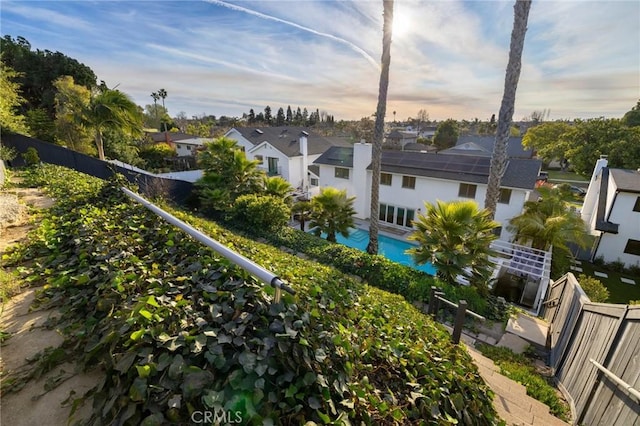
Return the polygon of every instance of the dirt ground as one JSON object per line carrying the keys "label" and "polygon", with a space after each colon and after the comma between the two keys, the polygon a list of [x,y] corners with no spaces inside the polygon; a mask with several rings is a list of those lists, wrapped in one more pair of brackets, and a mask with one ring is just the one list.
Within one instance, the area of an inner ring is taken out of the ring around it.
{"label": "dirt ground", "polygon": [[[72,408],[70,401],[83,395],[98,383],[103,377],[100,372],[78,373],[74,364],[65,363],[56,367],[38,379],[29,380],[19,391],[3,393],[0,397],[0,425],[29,426],[35,425],[52,426],[61,426],[75,423],[82,424],[91,412],[91,402],[78,408],[71,419],[69,418]],[[5,384],[19,377],[34,366],[26,360],[47,348],[58,348],[63,342],[63,336],[55,329],[47,326],[58,313],[53,310],[30,309],[39,288],[28,288],[12,298],[1,307],[0,318],[0,329],[11,336],[0,345],[0,378]],[[0,256],[12,245],[26,238],[28,231],[33,228],[27,206],[34,208],[49,208],[55,201],[47,197],[37,189],[29,188],[12,188],[0,191]],[[45,390],[46,383],[59,383],[50,391]]]}

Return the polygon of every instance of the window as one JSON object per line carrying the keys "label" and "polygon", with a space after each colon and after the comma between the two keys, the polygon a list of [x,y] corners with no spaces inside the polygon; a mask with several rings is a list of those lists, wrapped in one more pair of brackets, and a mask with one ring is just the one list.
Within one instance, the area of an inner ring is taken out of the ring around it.
{"label": "window", "polygon": [[405,188],[415,189],[415,184],[416,178],[412,176],[403,176],[402,179],[402,187]]}
{"label": "window", "polygon": [[476,190],[477,186],[476,185],[461,183],[459,187],[459,191],[458,195],[459,197],[470,198],[475,198]]}
{"label": "window", "polygon": [[636,212],[640,212],[640,197],[638,197],[633,208],[633,211]]}
{"label": "window", "polygon": [[259,164],[263,164],[264,163],[264,159],[262,155],[255,155],[254,157],[254,161],[255,160],[259,162]]}
{"label": "window", "polygon": [[318,186],[319,184],[318,179],[316,178],[310,178],[310,185],[313,186]]}
{"label": "window", "polygon": [[177,148],[180,149],[182,148],[182,145],[181,144],[177,144]]}
{"label": "window", "polygon": [[379,221],[411,228],[415,213],[414,210],[380,203],[379,210]]}
{"label": "window", "polygon": [[624,253],[632,254],[635,255],[640,256],[640,241],[638,240],[629,239],[624,250]]}
{"label": "window", "polygon": [[383,185],[391,186],[392,184],[392,175],[388,173],[381,173],[380,178],[380,184]]}
{"label": "window", "polygon": [[505,204],[509,204],[512,190],[511,189],[501,188],[500,191],[498,202],[499,203]]}
{"label": "window", "polygon": [[193,149],[192,148],[191,145],[186,145],[186,149],[189,150]]}
{"label": "window", "polygon": [[349,169],[345,168],[336,167],[335,170],[335,176],[336,178],[349,179]]}
{"label": "window", "polygon": [[398,206],[396,220],[396,224],[399,225],[403,226],[404,225],[405,213],[405,209]]}
{"label": "window", "polygon": [[502,230],[502,226],[498,226],[492,230],[492,232],[496,237],[500,238]]}

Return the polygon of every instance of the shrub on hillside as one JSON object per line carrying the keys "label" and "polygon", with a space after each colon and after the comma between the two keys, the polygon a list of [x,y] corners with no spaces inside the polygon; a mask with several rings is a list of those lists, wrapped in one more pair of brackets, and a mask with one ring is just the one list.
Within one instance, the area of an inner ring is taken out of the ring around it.
{"label": "shrub on hillside", "polygon": [[282,228],[286,225],[290,217],[290,207],[280,198],[269,195],[247,194],[239,197],[235,200],[232,212],[232,217],[236,222],[238,226],[263,230],[267,232],[272,232]]}
{"label": "shrub on hillside", "polygon": [[464,349],[451,344],[447,333],[396,295],[357,282],[335,269],[289,255],[271,246],[238,236],[214,223],[173,210],[173,214],[241,254],[257,260],[291,283],[297,291],[296,297],[285,294],[281,303],[273,303],[273,290],[120,194],[119,184],[96,187],[80,183],[79,175],[49,173],[44,180],[57,195],[58,205],[47,212],[33,242],[21,255],[7,257],[8,261],[39,257],[30,275],[49,284],[38,297],[42,306],[64,307],[58,325],[67,332],[66,358],[76,357],[82,367],[103,366],[106,381],[93,392],[93,424],[186,424],[201,418],[192,416],[195,411],[231,412],[245,424],[388,424],[449,423],[487,425],[496,423],[490,393]]}
{"label": "shrub on hillside", "polygon": [[23,158],[26,164],[29,166],[35,165],[40,163],[40,160],[39,155],[36,148],[32,147],[29,147],[23,155]]}

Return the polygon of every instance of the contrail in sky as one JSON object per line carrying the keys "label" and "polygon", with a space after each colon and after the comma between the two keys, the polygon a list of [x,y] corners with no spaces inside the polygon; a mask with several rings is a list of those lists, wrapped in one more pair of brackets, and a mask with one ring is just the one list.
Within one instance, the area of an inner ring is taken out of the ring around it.
{"label": "contrail in sky", "polygon": [[325,37],[343,44],[346,45],[358,53],[368,61],[379,71],[380,69],[380,64],[365,51],[360,47],[349,41],[331,34],[320,32],[310,28],[286,20],[262,13],[246,8],[218,0],[204,0],[207,2],[214,4],[233,10],[249,14],[266,20],[270,20],[288,25],[319,36]]}

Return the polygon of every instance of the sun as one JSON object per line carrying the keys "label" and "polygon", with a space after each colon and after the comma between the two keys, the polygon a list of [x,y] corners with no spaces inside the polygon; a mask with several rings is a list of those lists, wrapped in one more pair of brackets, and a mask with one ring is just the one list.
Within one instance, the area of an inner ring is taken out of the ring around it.
{"label": "sun", "polygon": [[394,11],[393,24],[393,34],[394,38],[400,37],[404,36],[410,32],[412,27],[412,20],[410,15],[405,10],[402,9]]}

